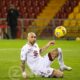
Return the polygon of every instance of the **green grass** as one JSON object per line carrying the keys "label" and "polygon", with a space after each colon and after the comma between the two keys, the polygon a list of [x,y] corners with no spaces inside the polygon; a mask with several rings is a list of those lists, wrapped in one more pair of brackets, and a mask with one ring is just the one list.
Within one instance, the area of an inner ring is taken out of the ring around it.
{"label": "green grass", "polygon": [[[22,46],[26,43],[26,40],[0,40],[0,80],[23,80],[22,75],[21,77],[20,64],[20,50]],[[74,69],[71,71],[64,71],[64,78],[57,79],[55,78],[42,78],[38,76],[33,75],[30,71],[28,67],[26,65],[26,70],[29,77],[29,80],[79,80],[80,78],[80,41],[69,41],[61,40],[57,40],[55,45],[50,47],[50,48],[43,53],[42,56],[46,54],[44,53],[46,53],[53,49],[54,48],[61,47],[63,51],[64,58],[65,64],[66,64],[72,67]],[[40,47],[44,46],[49,40],[38,40],[38,43]],[[52,65],[51,66],[58,69],[59,67],[57,59],[52,63]]]}

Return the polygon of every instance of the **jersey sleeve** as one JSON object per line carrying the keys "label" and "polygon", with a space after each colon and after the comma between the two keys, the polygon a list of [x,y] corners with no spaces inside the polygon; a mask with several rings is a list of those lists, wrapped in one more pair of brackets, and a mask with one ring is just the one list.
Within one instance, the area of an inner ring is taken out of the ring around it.
{"label": "jersey sleeve", "polygon": [[27,50],[24,48],[22,48],[21,51],[21,56],[20,54],[21,60],[22,60],[26,61],[27,59]]}

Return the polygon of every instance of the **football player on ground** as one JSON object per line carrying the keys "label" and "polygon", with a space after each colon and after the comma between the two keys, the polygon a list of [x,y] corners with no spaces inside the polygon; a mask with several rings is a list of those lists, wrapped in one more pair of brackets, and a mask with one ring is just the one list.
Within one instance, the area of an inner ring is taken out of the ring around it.
{"label": "football player on ground", "polygon": [[[33,74],[34,73],[36,75],[38,75],[44,77],[52,77],[50,78],[54,77],[58,78],[63,77],[63,72],[61,71],[66,70],[71,70],[72,68],[65,65],[63,59],[62,51],[61,48],[58,48],[54,49],[48,53],[43,57],[42,58],[40,54],[44,51],[48,49],[46,48],[50,48],[48,47],[55,45],[55,41],[53,40],[54,41],[49,41],[43,48],[39,48],[37,43],[36,40],[36,34],[32,32],[30,32],[29,34],[28,32],[27,40],[28,40],[27,44],[24,45],[21,50],[21,66],[22,74],[23,78],[27,79],[27,72],[25,70],[25,63],[27,63]],[[54,58],[58,58],[59,66],[60,64],[60,69],[55,69],[50,67],[50,64],[56,59]]]}

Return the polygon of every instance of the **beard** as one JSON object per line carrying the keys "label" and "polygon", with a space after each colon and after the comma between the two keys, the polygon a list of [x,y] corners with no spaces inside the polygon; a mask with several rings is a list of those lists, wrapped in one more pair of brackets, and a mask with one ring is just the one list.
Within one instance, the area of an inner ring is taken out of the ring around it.
{"label": "beard", "polygon": [[35,45],[33,44],[37,41],[36,40],[32,42],[29,42],[33,45]]}

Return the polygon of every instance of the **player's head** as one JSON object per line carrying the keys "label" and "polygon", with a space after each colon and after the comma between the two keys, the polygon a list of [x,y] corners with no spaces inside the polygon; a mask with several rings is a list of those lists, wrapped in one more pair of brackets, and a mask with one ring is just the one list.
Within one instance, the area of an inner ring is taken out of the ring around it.
{"label": "player's head", "polygon": [[31,43],[33,45],[36,41],[36,34],[33,32],[29,32],[27,38],[29,43]]}

